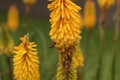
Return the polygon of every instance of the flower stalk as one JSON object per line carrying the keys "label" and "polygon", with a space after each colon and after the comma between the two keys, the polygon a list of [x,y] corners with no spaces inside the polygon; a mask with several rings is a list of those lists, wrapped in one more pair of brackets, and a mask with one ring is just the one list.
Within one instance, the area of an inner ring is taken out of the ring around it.
{"label": "flower stalk", "polygon": [[[62,73],[59,75],[63,77],[62,78],[57,76],[56,79],[59,80],[76,80],[77,78],[75,77],[76,73],[74,75],[72,74],[71,73],[72,70],[77,68],[73,68],[72,65],[72,60],[73,54],[75,50],[76,45],[79,44],[79,40],[82,38],[79,36],[81,32],[80,30],[81,28],[81,18],[79,14],[79,10],[80,10],[82,9],[70,0],[55,0],[50,4],[48,6],[49,10],[51,11],[50,16],[51,29],[50,34],[51,38],[55,43],[55,45],[59,52],[60,57],[59,58],[60,61],[59,62],[60,69],[62,70]],[[58,72],[59,74],[59,69]]]}
{"label": "flower stalk", "polygon": [[13,80],[13,73],[11,61],[11,58],[7,56],[7,58],[8,70],[9,76],[9,80]]}
{"label": "flower stalk", "polygon": [[115,55],[117,46],[119,34],[120,24],[120,0],[117,0],[117,9],[114,17],[115,19],[115,23],[116,21],[115,26],[115,30],[114,37],[114,41],[113,52]]}
{"label": "flower stalk", "polygon": [[98,3],[101,10],[101,14],[99,18],[99,23],[100,37],[100,48],[103,49],[104,45],[104,38],[105,32],[105,28],[107,21],[106,23],[107,19],[106,21],[107,17],[108,11],[109,10],[111,6],[113,6],[115,1],[113,0],[98,0]]}
{"label": "flower stalk", "polygon": [[27,25],[28,17],[30,12],[31,6],[32,6],[38,1],[36,0],[23,0],[23,2],[25,5],[25,9],[24,22],[24,27],[28,26]]}
{"label": "flower stalk", "polygon": [[[104,52],[104,44],[105,34],[105,30],[107,22],[107,18],[108,12],[112,5],[113,7],[114,3],[114,0],[98,0],[99,8],[100,6],[101,12],[99,18],[99,24],[100,38],[100,51],[101,49],[100,54],[99,62],[100,66],[102,63],[102,58],[104,55],[103,56]],[[99,67],[98,70],[97,74],[98,72],[97,76],[98,80],[101,76],[100,74],[101,72],[101,67]]]}
{"label": "flower stalk", "polygon": [[119,36],[120,30],[119,32],[120,26],[120,0],[117,0],[117,7],[115,15],[114,14],[115,22],[116,22],[115,25],[114,37],[113,42],[114,40],[113,49],[113,67],[112,65],[113,69],[113,75],[112,73],[113,77],[112,76],[113,80],[116,78],[115,73],[116,70],[115,69],[116,64],[115,66],[116,63],[115,61],[116,61],[117,52],[117,48],[118,44],[117,46],[118,42],[119,38],[118,40]]}
{"label": "flower stalk", "polygon": [[106,21],[107,17],[108,10],[104,10],[104,12],[102,9],[99,21],[99,25],[100,37],[100,48],[103,49],[104,47],[104,39],[105,31],[106,23],[107,19]]}
{"label": "flower stalk", "polygon": [[62,53],[58,56],[61,56],[59,58],[59,62],[57,74],[56,79],[59,80],[77,80],[77,68],[76,67],[72,61],[72,55],[73,51],[72,53],[73,50],[70,51],[70,49],[68,53],[66,50],[66,53]]}

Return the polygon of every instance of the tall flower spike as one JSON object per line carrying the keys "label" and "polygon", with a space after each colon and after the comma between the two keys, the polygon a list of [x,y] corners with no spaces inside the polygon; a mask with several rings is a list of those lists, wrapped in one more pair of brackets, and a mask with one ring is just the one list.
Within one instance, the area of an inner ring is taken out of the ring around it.
{"label": "tall flower spike", "polygon": [[114,5],[115,1],[116,0],[98,0],[98,3],[99,5],[102,10],[105,9],[105,10],[110,8],[110,7]]}
{"label": "tall flower spike", "polygon": [[29,35],[26,35],[23,37],[19,39],[23,42],[17,47],[15,47],[13,52],[15,53],[14,60],[13,58],[14,66],[14,75],[16,80],[40,80],[39,69],[39,58],[37,57],[37,53],[38,54],[36,49],[35,48],[37,45],[33,42],[29,42]]}
{"label": "tall flower spike", "polygon": [[17,9],[16,5],[12,5],[9,9],[8,14],[8,26],[11,31],[15,31],[18,27],[19,25],[19,16],[18,7]]}
{"label": "tall flower spike", "polygon": [[87,1],[86,2],[84,12],[84,24],[87,29],[93,28],[95,26],[96,22],[96,10],[94,1],[90,0],[89,0]]}
{"label": "tall flower spike", "polygon": [[51,20],[50,18],[51,28],[50,35],[52,40],[56,43],[56,47],[62,48],[69,47],[73,45],[75,45],[79,43],[80,37],[79,35],[81,31],[80,32],[81,18],[79,14],[79,10],[81,10],[81,8],[75,4],[70,0],[55,0],[50,4],[49,3],[48,7],[51,12],[50,16]]}
{"label": "tall flower spike", "polygon": [[[79,41],[81,37],[79,36],[81,32],[80,30],[81,28],[81,18],[79,13],[79,9],[80,10],[82,9],[70,0],[55,0],[50,4],[48,6],[49,10],[51,11],[50,16],[51,29],[50,34],[51,38],[56,44],[57,49],[58,49],[60,54],[58,55],[60,55],[58,71],[57,76],[56,75],[57,80],[76,80],[77,78],[77,74],[74,72],[73,74],[72,71],[76,71],[76,68],[73,67],[72,61],[72,57],[75,50],[75,46],[80,43],[79,42]],[[63,72],[60,74],[59,76],[59,72]],[[60,77],[61,76],[63,77]]]}

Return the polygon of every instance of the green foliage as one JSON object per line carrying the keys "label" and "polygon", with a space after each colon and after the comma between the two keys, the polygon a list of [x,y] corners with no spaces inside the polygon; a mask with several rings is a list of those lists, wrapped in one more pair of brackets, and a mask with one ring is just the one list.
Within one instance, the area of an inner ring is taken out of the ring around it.
{"label": "green foliage", "polygon": [[[106,29],[105,42],[105,47],[101,57],[101,51],[99,47],[99,32],[98,28],[94,28],[92,31],[91,37],[91,41],[90,44],[91,44],[90,48],[90,52],[87,54],[85,53],[86,37],[86,32],[85,28],[82,32],[82,38],[80,43],[83,54],[84,52],[85,60],[85,66],[79,70],[80,74],[80,78],[83,78],[80,80],[116,80],[120,80],[120,68],[119,70],[120,64],[120,53],[119,55],[120,49],[120,43],[119,41],[117,49],[116,54],[114,54],[112,53],[113,41],[113,36],[114,32],[113,29],[109,28]],[[19,28],[13,36],[14,36],[15,45],[17,45],[21,42],[19,42],[19,38],[27,33],[31,34],[30,35],[30,41],[34,41],[38,46],[37,48],[39,53],[39,56],[38,54],[41,63],[40,64],[40,68],[41,80],[55,80],[56,78],[57,69],[58,59],[58,53],[56,49],[54,48],[49,48],[49,46],[52,42],[50,39],[49,34],[50,26],[48,21],[44,20],[40,20],[30,19],[28,22],[28,26],[25,28],[23,28],[22,24],[21,24]],[[8,68],[5,55],[0,55],[0,76],[2,79],[3,80],[8,80],[9,75],[8,74]],[[22,23],[22,21],[20,22]],[[120,38],[119,39],[120,41]]]}

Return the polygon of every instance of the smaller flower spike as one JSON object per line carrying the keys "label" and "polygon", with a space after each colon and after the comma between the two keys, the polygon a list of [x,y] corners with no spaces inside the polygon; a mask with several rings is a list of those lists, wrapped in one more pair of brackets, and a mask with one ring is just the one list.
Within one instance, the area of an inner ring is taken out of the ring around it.
{"label": "smaller flower spike", "polygon": [[39,69],[39,58],[37,56],[38,52],[37,54],[37,49],[34,48],[37,46],[34,42],[29,42],[29,36],[28,34],[23,37],[19,39],[23,42],[17,47],[15,47],[13,52],[15,53],[14,60],[13,58],[14,66],[14,72],[15,80],[40,80]]}
{"label": "smaller flower spike", "polygon": [[8,13],[8,23],[7,24],[10,30],[14,32],[15,30],[16,32],[17,27],[18,29],[19,23],[19,13],[18,9],[16,5],[11,5],[13,6],[10,6]]}
{"label": "smaller flower spike", "polygon": [[84,11],[84,24],[87,29],[90,29],[94,27],[96,23],[96,10],[94,1],[90,0],[88,0],[87,2],[86,0]]}

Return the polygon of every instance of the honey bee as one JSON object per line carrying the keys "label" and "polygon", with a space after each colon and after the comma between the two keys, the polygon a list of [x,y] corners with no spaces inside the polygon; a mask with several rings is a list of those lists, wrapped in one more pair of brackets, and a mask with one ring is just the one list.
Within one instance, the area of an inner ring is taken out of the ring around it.
{"label": "honey bee", "polygon": [[56,43],[54,42],[52,42],[49,46],[49,48],[55,48]]}

